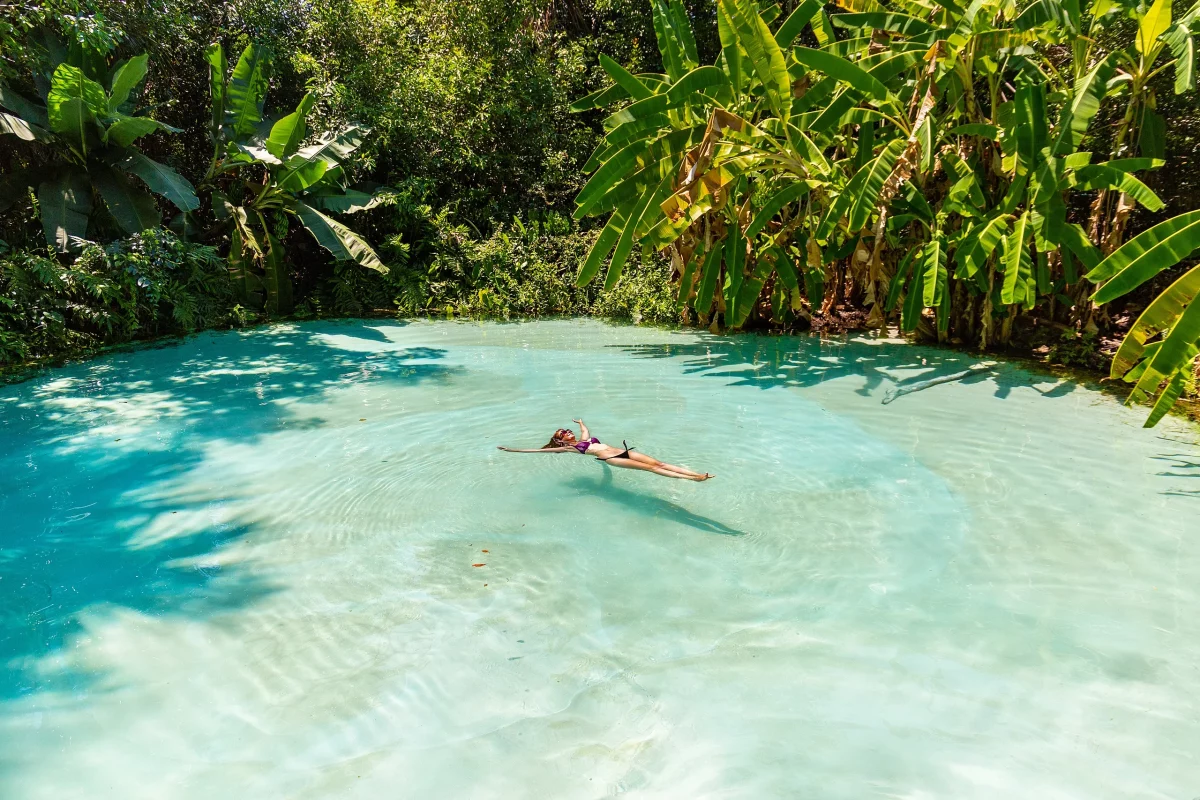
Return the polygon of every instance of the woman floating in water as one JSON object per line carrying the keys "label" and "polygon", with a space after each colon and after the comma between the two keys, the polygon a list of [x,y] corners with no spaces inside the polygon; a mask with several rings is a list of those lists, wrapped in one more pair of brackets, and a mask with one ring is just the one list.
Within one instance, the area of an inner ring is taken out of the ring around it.
{"label": "woman floating in water", "polygon": [[613,466],[629,469],[648,471],[670,478],[703,481],[716,476],[707,473],[701,474],[683,467],[665,463],[647,455],[633,452],[627,445],[622,449],[601,443],[597,438],[591,437],[588,429],[581,419],[575,419],[580,427],[580,439],[576,438],[575,434],[569,429],[558,429],[548,444],[537,450],[515,449],[501,446],[497,448],[508,452],[527,453],[558,453],[575,452],[586,455],[591,455]]}

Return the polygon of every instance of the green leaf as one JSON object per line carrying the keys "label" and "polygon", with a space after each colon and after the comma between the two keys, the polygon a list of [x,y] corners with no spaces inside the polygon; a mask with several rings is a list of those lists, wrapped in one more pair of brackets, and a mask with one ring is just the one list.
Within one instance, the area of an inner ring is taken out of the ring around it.
{"label": "green leaf", "polygon": [[302,99],[294,112],[282,118],[273,125],[269,136],[265,143],[266,150],[282,161],[287,159],[297,151],[306,134],[306,116],[315,103],[315,96],[311,93],[307,93]]}
{"label": "green leaf", "polygon": [[898,34],[905,36],[920,36],[934,32],[934,27],[924,20],[903,14],[886,12],[866,12],[838,14],[831,17],[831,22],[835,27],[850,28],[860,28],[865,27]]}
{"label": "green leaf", "polygon": [[1107,92],[1108,83],[1119,65],[1120,53],[1110,53],[1085,74],[1076,81],[1070,102],[1063,110],[1060,117],[1054,152],[1058,154],[1065,154],[1076,150],[1082,141]]}
{"label": "green leaf", "polygon": [[1087,165],[1075,171],[1077,188],[1085,190],[1106,189],[1119,190],[1151,211],[1161,210],[1165,205],[1152,190],[1131,174],[1106,164]]}
{"label": "green leaf", "polygon": [[753,0],[719,0],[720,6],[724,11],[731,25],[733,35],[743,51],[747,54],[753,72],[763,86],[768,102],[775,115],[786,123],[791,103],[791,81],[783,54],[769,28],[758,14]]}
{"label": "green leaf", "polygon": [[580,191],[575,200],[576,208],[574,215],[577,219],[583,218],[608,190],[612,188],[629,170],[637,165],[639,158],[647,154],[654,142],[648,140],[639,140],[628,145],[617,152],[601,165]]}
{"label": "green leaf", "polygon": [[28,100],[8,87],[0,83],[0,106],[14,113],[29,124],[44,128],[50,127],[46,108]]}
{"label": "green leaf", "polygon": [[119,147],[129,147],[136,139],[154,132],[162,128],[173,130],[148,117],[122,117],[107,128],[103,135],[103,140]]}
{"label": "green leaf", "polygon": [[796,181],[784,187],[767,200],[744,232],[744,236],[748,239],[752,239],[787,205],[796,201],[808,193],[811,187],[810,183],[806,181]]}
{"label": "green leaf", "polygon": [[[606,276],[604,286],[606,290],[613,288],[619,279],[626,261],[633,248],[638,227],[647,213],[658,213],[658,204],[671,193],[672,176],[668,176],[656,187],[650,187],[629,207],[628,219],[622,226],[621,234],[616,243]],[[613,213],[616,218],[620,213],[621,209]]]}
{"label": "green leaf", "polygon": [[978,271],[986,266],[991,255],[997,248],[1008,231],[1010,218],[1007,214],[999,214],[980,224],[974,226],[956,249],[955,258],[961,269],[959,277],[973,278]]}
{"label": "green leaf", "polygon": [[1175,61],[1174,69],[1175,73],[1174,92],[1180,94],[1194,90],[1196,86],[1195,75],[1195,41],[1188,27],[1183,25],[1175,25],[1166,36],[1164,40],[1170,48]]}
{"label": "green leaf", "polygon": [[25,141],[40,141],[47,142],[53,140],[52,134],[36,125],[32,124],[17,116],[0,111],[0,134],[12,134]]}
{"label": "green leaf", "polygon": [[927,243],[922,254],[922,266],[924,273],[923,282],[922,301],[925,307],[933,307],[940,304],[942,294],[945,290],[947,281],[946,254],[945,244],[940,234],[936,235]]}
{"label": "green leaf", "polygon": [[862,184],[848,214],[848,227],[850,231],[858,230],[866,226],[879,201],[880,195],[885,182],[891,174],[896,162],[908,143],[903,139],[894,139],[886,145],[882,151],[874,160],[864,167],[867,171]]}
{"label": "green leaf", "polygon": [[746,257],[746,241],[742,236],[739,226],[732,225],[726,238],[724,259],[726,279],[725,292],[726,311],[725,312],[726,324],[730,324],[737,314],[737,297],[744,278],[744,268]]}
{"label": "green leaf", "polygon": [[304,225],[313,235],[321,246],[328,250],[336,260],[352,260],[369,269],[386,274],[388,269],[380,260],[372,248],[356,233],[340,223],[302,202],[293,201],[291,207]]}
{"label": "green leaf", "polygon": [[367,130],[357,125],[349,125],[339,132],[321,137],[316,143],[299,149],[296,153],[286,160],[287,167],[296,169],[317,159],[329,160],[339,164],[349,158],[362,144]]}
{"label": "green leaf", "polygon": [[689,95],[716,87],[728,86],[728,80],[724,72],[713,66],[703,66],[692,70],[675,82],[667,92],[667,98],[672,103],[679,103],[686,99]]}
{"label": "green leaf", "polygon": [[1094,283],[1106,282],[1092,299],[1097,303],[1106,303],[1131,291],[1163,270],[1173,266],[1200,247],[1200,209],[1171,218],[1150,228],[1122,245],[1087,274],[1087,278]]}
{"label": "green leaf", "polygon": [[890,314],[894,309],[899,299],[901,293],[913,268],[918,250],[914,248],[909,250],[900,263],[895,274],[892,278],[884,309],[885,314]]}
{"label": "green leaf", "polygon": [[655,93],[641,81],[608,56],[602,53],[599,58],[600,65],[611,78],[620,86],[635,100],[644,99],[651,96]]}
{"label": "green leaf", "polygon": [[1164,159],[1166,151],[1166,121],[1160,114],[1150,110],[1144,110],[1138,142],[1139,149],[1144,155],[1158,159]]}
{"label": "green leaf", "polygon": [[1080,225],[1073,223],[1065,226],[1061,231],[1062,243],[1089,269],[1094,269],[1103,259],[1102,253],[1093,245]]}
{"label": "green leaf", "polygon": [[1155,427],[1160,420],[1167,414],[1181,396],[1186,384],[1185,370],[1181,369],[1174,374],[1166,387],[1159,396],[1143,427],[1148,428]]}
{"label": "green leaf", "polygon": [[602,230],[584,262],[576,279],[576,285],[580,287],[585,286],[593,280],[598,273],[600,265],[608,254],[612,251],[623,230],[621,224],[624,220],[614,213]]}
{"label": "green leaf", "polygon": [[262,219],[264,243],[263,252],[263,283],[265,290],[267,311],[272,314],[289,314],[293,305],[291,281],[281,244],[266,228],[266,222]]}
{"label": "green leaf", "polygon": [[761,256],[757,261],[753,273],[743,279],[739,288],[736,301],[736,312],[733,319],[732,327],[739,328],[746,322],[754,308],[762,289],[774,266],[773,260]]}
{"label": "green leaf", "polygon": [[805,47],[795,47],[792,52],[798,62],[811,69],[816,70],[845,83],[863,92],[877,101],[881,101],[887,98],[888,90],[880,80],[851,62],[830,53]]}
{"label": "green leaf", "polygon": [[229,79],[225,93],[226,112],[223,124],[228,130],[230,140],[237,139],[254,133],[258,124],[262,121],[262,106],[266,89],[266,75],[269,68],[269,51],[264,47],[252,44],[244,49]]}
{"label": "green leaf", "polygon": [[613,85],[603,89],[595,91],[571,104],[569,110],[576,113],[604,107],[630,96],[628,91],[620,85]]}
{"label": "green leaf", "polygon": [[219,43],[212,43],[205,49],[205,59],[209,68],[209,80],[211,111],[211,122],[210,135],[215,142],[219,139],[221,126],[223,122],[226,99],[226,90],[225,75],[228,69],[223,48]]}
{"label": "green leaf", "polygon": [[1144,54],[1149,52],[1158,38],[1169,29],[1171,21],[1171,0],[1155,0],[1140,21],[1135,43],[1138,52]]}
{"label": "green leaf", "polygon": [[1141,393],[1148,395],[1153,394],[1163,381],[1173,377],[1176,373],[1189,369],[1196,356],[1197,343],[1200,339],[1200,302],[1191,302],[1185,308],[1153,357],[1134,389],[1135,398]]}
{"label": "green leaf", "polygon": [[130,148],[121,151],[117,158],[112,161],[112,165],[141,178],[152,191],[162,196],[182,211],[186,212],[196,210],[199,206],[199,201],[191,184],[186,179],[170,168],[149,158],[135,149]]}
{"label": "green leaf", "polygon": [[913,273],[913,279],[908,287],[901,315],[901,327],[903,331],[908,332],[914,331],[919,323],[923,306],[925,273],[924,269],[915,269]]}
{"label": "green leaf", "polygon": [[126,234],[133,235],[149,228],[155,228],[161,225],[162,220],[154,201],[149,194],[133,186],[123,174],[103,165],[93,165],[90,174],[94,185],[114,219]]}
{"label": "green leaf", "polygon": [[107,108],[110,113],[118,110],[128,99],[131,92],[146,76],[148,69],[148,54],[132,57],[118,68],[111,83],[111,93],[108,99]]}
{"label": "green leaf", "polygon": [[723,254],[725,249],[720,242],[715,242],[713,248],[706,253],[696,298],[693,307],[699,313],[707,316],[712,308],[715,292],[717,279],[720,274]]}
{"label": "green leaf", "polygon": [[1001,295],[1002,302],[1007,305],[1024,302],[1027,296],[1026,282],[1032,274],[1032,262],[1026,239],[1029,218],[1027,213],[1020,216],[1014,224],[1012,232],[1004,237],[1002,261],[1004,268],[1004,277]]}
{"label": "green leaf", "polygon": [[306,195],[305,199],[311,206],[324,211],[338,213],[356,213],[374,208],[384,201],[383,196],[357,190],[351,189],[341,193],[317,194]]}
{"label": "green leaf", "polygon": [[811,22],[815,14],[821,7],[820,0],[803,0],[780,26],[776,31],[774,36],[779,47],[783,50],[790,48],[796,38],[802,31],[805,25]]}
{"label": "green leaf", "polygon": [[71,169],[63,171],[38,186],[38,204],[47,243],[61,254],[77,249],[76,239],[83,239],[87,233],[88,221],[93,209],[91,190],[86,174],[78,170]]}
{"label": "green leaf", "polygon": [[57,66],[52,76],[50,92],[47,97],[47,105],[50,116],[51,127],[54,127],[54,105],[71,98],[81,98],[93,115],[102,115],[108,112],[108,98],[102,86],[86,77],[82,69],[64,63]]}
{"label": "green leaf", "polygon": [[1177,280],[1148,305],[1126,335],[1113,359],[1110,372],[1111,378],[1120,378],[1130,371],[1144,355],[1147,341],[1159,333],[1172,327],[1177,321],[1184,308],[1192,302],[1200,291],[1200,265],[1193,268]]}

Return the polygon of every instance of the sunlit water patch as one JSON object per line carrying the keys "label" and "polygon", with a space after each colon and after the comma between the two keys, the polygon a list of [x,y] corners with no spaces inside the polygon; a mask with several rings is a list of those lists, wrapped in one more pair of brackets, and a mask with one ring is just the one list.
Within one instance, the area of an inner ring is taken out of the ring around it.
{"label": "sunlit water patch", "polygon": [[[889,391],[970,367],[970,356],[892,344],[753,337],[732,338],[578,322],[495,324],[370,322],[293,325],[197,337],[174,347],[108,355],[0,391],[0,798],[591,798],[623,793],[645,798],[1189,798],[1200,796],[1200,450],[1189,427],[1171,419],[1151,433],[1111,396],[1008,365],[881,403]],[[719,475],[701,485],[609,468],[587,457],[502,454],[495,445],[536,447],[578,415],[602,438]]]}

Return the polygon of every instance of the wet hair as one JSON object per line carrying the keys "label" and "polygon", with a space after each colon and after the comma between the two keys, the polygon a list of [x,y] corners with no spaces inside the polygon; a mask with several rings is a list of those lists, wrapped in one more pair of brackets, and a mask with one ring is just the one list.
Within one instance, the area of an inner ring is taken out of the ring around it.
{"label": "wet hair", "polygon": [[548,444],[544,445],[542,449],[561,447],[567,444],[564,439],[564,435],[570,435],[574,438],[574,433],[569,429],[558,429],[551,438]]}

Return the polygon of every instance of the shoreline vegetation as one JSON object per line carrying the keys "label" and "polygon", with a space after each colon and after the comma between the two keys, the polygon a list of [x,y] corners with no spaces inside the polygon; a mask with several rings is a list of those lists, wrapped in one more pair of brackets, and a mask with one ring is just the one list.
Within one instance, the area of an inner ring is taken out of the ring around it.
{"label": "shoreline vegetation", "polygon": [[1073,371],[1150,405],[1149,427],[1173,408],[1195,418],[1200,279],[1200,174],[1193,169],[1200,133],[1194,56],[1200,9],[1162,0],[922,2],[699,0],[518,0],[501,8],[474,0],[419,4],[321,0],[300,7],[275,0],[164,0],[152,7],[109,0],[38,0],[9,10],[0,32],[0,376],[17,374],[128,343],[273,321],[381,316],[510,319],[586,316],[731,333],[884,335]]}

